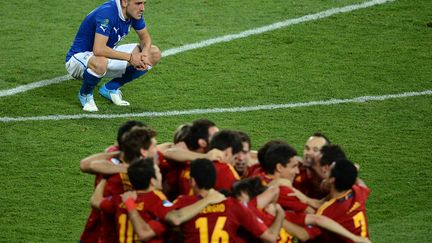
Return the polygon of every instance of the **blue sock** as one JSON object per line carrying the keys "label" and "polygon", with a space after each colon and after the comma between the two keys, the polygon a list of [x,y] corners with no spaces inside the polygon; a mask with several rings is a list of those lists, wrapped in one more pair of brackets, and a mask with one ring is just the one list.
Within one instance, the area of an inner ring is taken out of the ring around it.
{"label": "blue sock", "polygon": [[123,74],[123,76],[119,78],[115,78],[105,84],[105,87],[109,90],[116,90],[118,89],[125,84],[133,80],[138,78],[143,75],[148,71],[148,69],[143,71],[138,70],[133,67],[134,66],[130,66],[126,68],[125,74]]}
{"label": "blue sock", "polygon": [[80,89],[80,94],[83,95],[89,94],[93,93],[94,87],[98,84],[101,79],[101,77],[96,76],[96,74],[92,71],[90,69],[86,69],[83,75],[83,83]]}

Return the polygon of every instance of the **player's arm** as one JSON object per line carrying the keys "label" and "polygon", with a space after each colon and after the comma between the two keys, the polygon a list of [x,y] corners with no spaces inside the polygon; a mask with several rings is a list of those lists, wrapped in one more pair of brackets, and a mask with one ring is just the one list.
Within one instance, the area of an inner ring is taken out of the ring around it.
{"label": "player's arm", "polygon": [[284,211],[279,204],[276,204],[276,214],[275,219],[272,224],[264,233],[258,237],[266,242],[276,242],[279,236],[279,233],[283,223],[285,213]]}
{"label": "player's arm", "polygon": [[180,148],[176,146],[172,146],[162,152],[165,158],[181,162],[184,161],[190,161],[203,158],[211,160],[211,161],[216,160],[221,160],[223,157],[223,152],[217,149],[213,149],[204,154],[191,151],[186,149]]}
{"label": "player's arm", "polygon": [[122,194],[122,200],[125,205],[128,212],[129,219],[131,220],[134,230],[138,237],[138,240],[143,241],[147,241],[156,236],[156,233],[152,228],[140,215],[136,209],[135,198],[136,200],[136,193],[134,190],[133,192],[129,191]]}
{"label": "player's arm", "polygon": [[249,153],[250,158],[249,156],[248,166],[251,166],[258,163],[258,152],[255,150],[251,150]]}
{"label": "player's arm", "polygon": [[93,48],[93,52],[95,56],[104,57],[112,59],[124,60],[129,62],[132,66],[137,67],[141,67],[145,66],[145,64],[142,60],[142,54],[140,53],[129,53],[117,51],[107,46],[108,38],[109,37],[98,33],[95,33],[95,36]]}
{"label": "player's arm", "polygon": [[297,197],[300,201],[310,206],[312,209],[316,209],[320,207],[324,202],[324,200],[321,200],[310,198],[304,194],[300,191],[294,188],[292,188],[293,191],[295,191],[287,196],[293,196]]}
{"label": "player's arm", "polygon": [[[357,243],[368,243],[372,242],[369,239],[358,236],[352,233],[335,221],[325,216],[320,215],[306,214],[305,221],[305,225],[315,225],[332,232],[347,238]],[[284,220],[283,225],[284,229],[290,234],[297,238],[301,241],[306,241],[310,239],[309,233],[302,227],[286,220]]]}
{"label": "player's arm", "polygon": [[217,191],[213,189],[211,189],[206,197],[190,205],[180,209],[171,211],[166,215],[165,220],[166,221],[173,225],[177,226],[189,220],[198,214],[207,206],[211,204],[221,203],[224,199],[225,201],[225,196]]}
{"label": "player's arm", "polygon": [[147,28],[143,28],[145,29],[137,30],[136,31],[136,32],[140,40],[140,47],[142,51],[141,52],[143,55],[143,60],[145,64],[152,64],[150,61],[150,51],[152,43],[152,40]]}
{"label": "player's arm", "polygon": [[291,235],[303,242],[309,239],[310,239],[310,237],[307,231],[302,227],[296,224],[291,222],[284,219],[283,222],[283,228]]}
{"label": "player's arm", "polygon": [[352,233],[346,229],[341,225],[332,219],[322,215],[316,215],[308,214],[305,219],[305,223],[308,224],[313,224],[333,232],[349,239],[355,242],[370,242],[370,240],[366,238],[361,237]]}
{"label": "player's arm", "polygon": [[96,187],[92,195],[90,200],[91,206],[95,208],[100,209],[100,206],[104,198],[103,195],[104,188],[106,183],[106,179],[102,179]]}
{"label": "player's arm", "polygon": [[166,143],[157,144],[157,150],[162,152],[174,146],[174,144],[170,142],[166,142]]}
{"label": "player's arm", "polygon": [[116,165],[112,163],[109,159],[120,154],[119,150],[114,152],[104,152],[91,155],[85,158],[80,161],[80,170],[83,172],[93,174],[99,173],[108,175],[112,174],[121,173],[126,173],[126,169],[125,167]]}
{"label": "player's arm", "polygon": [[280,191],[278,186],[271,186],[268,188],[263,192],[257,196],[257,207],[262,209],[264,208],[271,203],[275,203],[277,200],[279,195],[279,191]]}

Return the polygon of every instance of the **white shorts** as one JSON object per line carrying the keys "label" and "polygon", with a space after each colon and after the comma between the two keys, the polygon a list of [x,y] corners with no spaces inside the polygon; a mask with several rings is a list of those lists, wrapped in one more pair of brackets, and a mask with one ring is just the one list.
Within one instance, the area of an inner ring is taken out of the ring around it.
{"label": "white shorts", "polygon": [[[88,60],[94,55],[93,52],[83,52],[81,53],[77,53],[73,55],[65,65],[68,72],[71,76],[77,79],[83,79],[83,73],[87,68]],[[124,60],[108,59],[107,73],[102,77],[115,78],[120,77],[124,74],[126,69],[128,65],[128,62]],[[134,44],[126,44],[117,46],[112,49],[123,52],[131,53],[137,45],[136,43]]]}

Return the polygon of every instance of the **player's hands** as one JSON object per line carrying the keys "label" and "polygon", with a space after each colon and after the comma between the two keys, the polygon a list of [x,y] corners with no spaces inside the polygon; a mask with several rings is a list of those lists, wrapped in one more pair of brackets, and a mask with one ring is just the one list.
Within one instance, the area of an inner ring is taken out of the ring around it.
{"label": "player's hands", "polygon": [[137,195],[136,191],[128,191],[126,192],[125,192],[121,195],[123,203],[124,201],[125,203],[127,199],[132,198],[134,200],[136,200],[137,196]]}
{"label": "player's hands", "polygon": [[131,53],[131,56],[129,62],[132,66],[139,70],[145,70],[147,69],[147,65],[143,60],[143,53],[137,52],[139,53]]}
{"label": "player's hands", "polygon": [[216,160],[221,161],[223,161],[224,157],[224,153],[221,150],[217,149],[213,149],[209,151],[205,154],[205,158],[212,161]]}
{"label": "player's hands", "polygon": [[276,214],[277,215],[285,215],[285,211],[283,209],[280,204],[275,204]]}
{"label": "player's hands", "polygon": [[264,211],[273,216],[275,216],[277,212],[276,207],[274,203],[271,203],[267,205],[264,209]]}
{"label": "player's hands", "polygon": [[227,198],[223,194],[213,189],[211,189],[208,191],[208,195],[205,198],[208,200],[209,204],[216,204],[221,202],[225,200]]}
{"label": "player's hands", "polygon": [[150,55],[148,53],[142,52],[141,60],[146,64],[146,68],[147,70],[148,66],[152,66],[151,65]]}

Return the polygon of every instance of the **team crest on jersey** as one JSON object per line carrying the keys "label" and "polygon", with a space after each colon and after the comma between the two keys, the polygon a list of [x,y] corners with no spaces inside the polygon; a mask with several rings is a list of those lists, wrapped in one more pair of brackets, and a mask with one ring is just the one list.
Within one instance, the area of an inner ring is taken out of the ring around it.
{"label": "team crest on jersey", "polygon": [[104,31],[102,32],[105,32],[107,28],[109,23],[109,19],[104,19],[100,25],[99,28],[100,28]]}
{"label": "team crest on jersey", "polygon": [[104,28],[108,27],[109,21],[109,19],[104,19],[102,23],[101,22],[101,26],[106,27]]}

